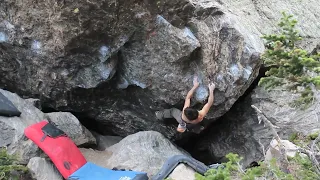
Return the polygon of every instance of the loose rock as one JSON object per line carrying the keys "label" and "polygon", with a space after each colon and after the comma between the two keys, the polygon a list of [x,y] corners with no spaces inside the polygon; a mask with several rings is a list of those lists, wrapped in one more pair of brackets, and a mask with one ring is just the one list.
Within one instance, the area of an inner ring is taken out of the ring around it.
{"label": "loose rock", "polygon": [[43,158],[38,157],[35,157],[31,158],[27,166],[28,167],[30,172],[31,172],[32,178],[36,179],[37,180],[63,180],[63,178],[52,163]]}
{"label": "loose rock", "polygon": [[73,140],[76,145],[92,144],[96,144],[96,140],[95,138],[89,130],[83,126],[75,116],[68,112],[54,112],[52,113],[46,113],[45,116],[49,121],[54,123],[57,127],[63,131]]}

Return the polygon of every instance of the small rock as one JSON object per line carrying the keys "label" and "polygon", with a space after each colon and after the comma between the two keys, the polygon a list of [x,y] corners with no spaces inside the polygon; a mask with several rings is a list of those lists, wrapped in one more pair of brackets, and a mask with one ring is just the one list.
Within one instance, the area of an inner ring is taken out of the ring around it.
{"label": "small rock", "polygon": [[56,126],[67,134],[74,142],[77,146],[87,144],[96,144],[96,140],[95,138],[89,130],[83,126],[75,116],[68,112],[54,112],[52,113],[46,113],[45,116],[49,121],[53,122]]}
{"label": "small rock", "polygon": [[194,169],[193,169],[190,167],[184,164],[179,164],[173,171],[169,176],[168,178],[174,180],[195,180],[195,173]]}
{"label": "small rock", "polygon": [[62,176],[61,175],[57,170],[54,165],[45,159],[43,158],[37,157],[31,158],[27,166],[29,169],[33,178],[37,180],[63,180]]}
{"label": "small rock", "polygon": [[[274,138],[270,143],[270,148],[267,150],[265,158],[265,161],[269,161],[273,158],[274,158],[278,159],[280,156],[279,144]],[[294,157],[299,150],[299,147],[294,144],[291,142],[287,140],[281,140],[282,145],[283,145],[286,150],[286,155],[291,158]]]}

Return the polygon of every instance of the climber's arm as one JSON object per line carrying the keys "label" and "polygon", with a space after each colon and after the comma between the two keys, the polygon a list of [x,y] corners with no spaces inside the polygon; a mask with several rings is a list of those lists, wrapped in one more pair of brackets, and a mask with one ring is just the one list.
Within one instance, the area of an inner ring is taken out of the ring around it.
{"label": "climber's arm", "polygon": [[190,106],[190,102],[193,95],[196,89],[198,88],[199,84],[197,80],[197,77],[195,77],[193,83],[194,84],[191,90],[189,90],[185,99],[185,101],[183,109],[184,109]]}
{"label": "climber's arm", "polygon": [[183,110],[184,109],[190,106],[190,102],[193,95],[193,94],[197,88],[197,86],[193,86],[193,87],[188,93],[185,100],[184,106]]}
{"label": "climber's arm", "polygon": [[214,96],[213,92],[215,88],[215,86],[212,82],[209,86],[209,96],[208,101],[199,113],[203,116],[202,117],[206,116],[206,115],[213,104],[214,100]]}

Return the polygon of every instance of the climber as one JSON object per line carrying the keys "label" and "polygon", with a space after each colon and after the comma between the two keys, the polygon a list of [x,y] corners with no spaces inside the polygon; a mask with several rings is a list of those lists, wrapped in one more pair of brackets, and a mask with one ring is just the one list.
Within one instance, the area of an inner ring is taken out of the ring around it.
{"label": "climber", "polygon": [[209,87],[209,96],[208,101],[200,111],[190,107],[190,101],[193,95],[193,94],[198,87],[199,83],[196,76],[195,75],[193,82],[193,86],[192,88],[188,93],[185,100],[184,106],[182,111],[176,108],[166,109],[162,111],[157,111],[156,114],[157,119],[161,120],[165,118],[174,118],[179,124],[177,128],[177,131],[181,133],[185,132],[187,130],[197,133],[197,134],[201,132],[204,128],[204,127],[199,124],[203,119],[206,115],[213,104],[214,98],[213,92],[215,88],[215,84],[214,83],[210,83],[208,87]]}

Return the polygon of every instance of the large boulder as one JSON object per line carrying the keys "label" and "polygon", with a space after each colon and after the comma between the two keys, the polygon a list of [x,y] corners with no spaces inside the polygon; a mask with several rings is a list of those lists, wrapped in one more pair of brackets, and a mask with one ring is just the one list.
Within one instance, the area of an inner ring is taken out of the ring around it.
{"label": "large boulder", "polygon": [[153,131],[143,131],[128,136],[123,139],[118,143],[108,148],[104,151],[96,151],[91,149],[87,149],[81,148],[81,152],[83,153],[87,160],[96,164],[110,169],[114,168],[138,171],[144,172],[148,173],[149,178],[150,177],[157,173],[160,170],[164,163],[169,157],[180,154],[186,154],[181,151],[160,133]]}
{"label": "large boulder", "polygon": [[[99,122],[99,131],[124,136],[143,130],[156,130],[171,138],[175,136],[177,124],[166,125],[155,120],[154,112],[159,109],[175,106],[181,108],[185,95],[192,85],[193,75],[198,75],[201,84],[194,97],[193,105],[198,108],[202,106],[208,95],[207,85],[209,81],[216,81],[215,102],[207,117],[211,122],[222,116],[246,90],[256,76],[260,65],[259,54],[265,49],[260,35],[277,31],[277,24],[281,16],[280,11],[286,10],[292,13],[300,20],[298,27],[309,40],[317,41],[319,37],[317,15],[319,11],[318,4],[315,0],[301,3],[285,0],[281,0],[274,3],[270,1],[259,2],[247,0],[237,1],[172,0],[150,1],[136,1],[132,0],[119,2],[102,0],[83,1],[36,2],[30,0],[22,2],[18,1],[12,2],[4,1],[0,3],[0,64],[1,86],[41,98],[46,105],[64,111],[82,112]],[[302,10],[308,8],[307,14]]]}
{"label": "large boulder", "polygon": [[197,158],[209,164],[219,161],[225,161],[224,157],[227,153],[232,152],[237,153],[244,157],[243,163],[247,165],[253,161],[263,160],[262,146],[264,147],[265,151],[274,137],[270,128],[262,122],[259,125],[259,120],[257,114],[251,105],[254,105],[262,111],[276,128],[275,129],[282,139],[290,139],[290,136],[297,133],[306,136],[313,133],[319,132],[320,128],[318,113],[320,113],[319,107],[319,95],[317,95],[317,99],[313,105],[307,109],[294,108],[290,104],[293,100],[298,98],[300,94],[295,94],[282,89],[274,90],[268,92],[258,86],[254,91],[241,101],[237,102],[235,106],[218,122],[200,137],[201,140],[190,146],[196,147],[192,149],[192,150]]}
{"label": "large boulder", "polygon": [[168,126],[155,120],[154,111],[165,107],[180,106],[187,92],[191,88],[193,75],[198,75],[201,84],[196,93],[193,105],[199,108],[205,101],[208,95],[207,85],[209,81],[216,81],[215,102],[214,106],[208,115],[208,119],[216,119],[225,113],[242,94],[255,77],[260,63],[258,56],[263,50],[263,45],[260,39],[260,33],[249,24],[242,24],[241,17],[234,16],[227,7],[216,2],[167,0],[159,1],[123,1],[119,2],[107,1],[63,1],[46,3],[29,1],[1,2],[0,15],[0,30],[1,34],[0,49],[0,63],[5,65],[0,67],[1,86],[32,96],[38,96],[50,106],[64,111],[71,110],[75,112],[86,112],[90,117],[102,122],[101,131],[110,132],[124,136],[143,130],[157,130],[169,137],[173,137],[175,132],[175,125]]}
{"label": "large boulder", "polygon": [[[231,108],[234,103],[245,91],[257,75],[260,63],[259,55],[264,49],[263,42],[260,38],[262,34],[275,32],[281,16],[279,8],[270,4],[266,9],[263,3],[257,3],[250,1],[233,2],[227,1],[172,1],[166,1],[148,2],[158,7],[162,15],[157,15],[151,22],[156,24],[147,31],[136,31],[119,51],[120,62],[115,76],[108,84],[91,90],[73,90],[69,98],[61,97],[67,100],[70,110],[87,112],[90,117],[99,121],[99,132],[109,132],[123,136],[135,133],[142,130],[154,130],[162,133],[169,138],[181,138],[176,133],[176,125],[174,120],[168,125],[155,120],[154,111],[174,106],[178,108],[182,107],[184,97],[192,85],[192,75],[198,75],[201,84],[192,101],[193,106],[200,109],[208,95],[207,85],[210,80],[215,81],[217,85],[215,92],[215,102],[207,117],[211,122],[220,117]],[[318,13],[318,8],[311,7],[307,14],[314,14],[312,18],[316,24],[309,23],[310,27],[306,28],[304,22],[299,22],[298,27],[306,37],[316,43],[319,39],[316,32],[318,22],[315,17]],[[305,13],[296,12],[304,5],[283,0],[281,4],[291,4],[287,7],[282,6],[301,20],[307,17]],[[272,15],[264,16],[264,11],[268,11]],[[312,3],[303,6],[313,7]],[[307,43],[312,45],[311,41]]]}

